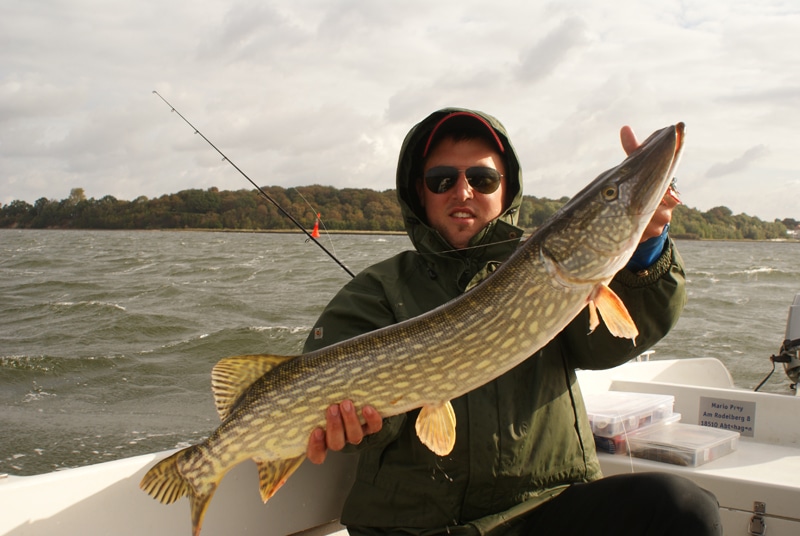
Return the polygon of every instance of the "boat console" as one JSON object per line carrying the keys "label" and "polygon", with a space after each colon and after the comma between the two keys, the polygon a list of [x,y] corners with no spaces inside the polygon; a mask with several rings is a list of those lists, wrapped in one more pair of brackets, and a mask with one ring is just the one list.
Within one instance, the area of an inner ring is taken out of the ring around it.
{"label": "boat console", "polygon": [[800,293],[797,293],[789,310],[784,340],[777,355],[769,356],[772,363],[772,369],[754,390],[758,392],[771,376],[775,369],[775,363],[783,363],[784,371],[791,382],[790,387],[796,395],[800,396],[797,387],[800,376]]}
{"label": "boat console", "polygon": [[795,295],[794,300],[789,310],[784,341],[779,351],[779,355],[784,366],[785,372],[792,382],[793,388],[797,393],[797,384],[800,377],[800,293]]}

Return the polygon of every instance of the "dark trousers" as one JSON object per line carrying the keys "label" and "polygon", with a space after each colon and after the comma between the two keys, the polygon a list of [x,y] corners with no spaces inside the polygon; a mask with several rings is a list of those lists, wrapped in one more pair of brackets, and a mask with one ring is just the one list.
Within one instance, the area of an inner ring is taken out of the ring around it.
{"label": "dark trousers", "polygon": [[715,496],[687,479],[664,473],[642,473],[611,476],[594,482],[572,485],[559,496],[535,509],[525,516],[518,534],[535,535],[583,535],[722,536],[722,529],[718,503]]}
{"label": "dark trousers", "polygon": [[[574,484],[556,497],[528,512],[490,528],[482,534],[489,536],[582,536],[586,535],[643,536],[717,536],[723,535],[718,503],[713,494],[699,487],[688,479],[665,473],[656,472],[612,476],[588,483]],[[471,524],[437,529],[381,529],[362,527],[348,527],[350,534],[356,536],[398,535],[435,536],[476,536],[482,533]]]}

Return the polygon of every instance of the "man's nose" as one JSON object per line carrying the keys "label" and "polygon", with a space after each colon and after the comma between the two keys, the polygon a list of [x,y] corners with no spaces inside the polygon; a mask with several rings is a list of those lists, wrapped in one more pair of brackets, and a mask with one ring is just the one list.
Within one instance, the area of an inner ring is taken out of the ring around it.
{"label": "man's nose", "polygon": [[474,193],[472,187],[470,186],[465,174],[465,170],[459,170],[458,178],[457,178],[455,186],[453,187],[454,193],[459,199],[468,199],[474,197]]}

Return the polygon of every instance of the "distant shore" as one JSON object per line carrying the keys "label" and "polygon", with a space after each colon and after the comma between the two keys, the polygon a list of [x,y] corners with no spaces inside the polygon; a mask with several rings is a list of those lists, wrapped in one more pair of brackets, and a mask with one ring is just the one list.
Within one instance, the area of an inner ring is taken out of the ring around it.
{"label": "distant shore", "polygon": [[[69,232],[92,231],[118,232],[122,231],[131,232],[193,232],[234,233],[267,234],[294,234],[302,235],[306,234],[297,229],[218,229],[196,228],[170,228],[148,229],[81,229],[52,227],[41,229],[36,229],[8,227],[3,229],[13,230],[64,231]],[[756,239],[747,239],[703,238],[691,236],[682,236],[672,236],[673,240],[686,241],[719,242],[771,242],[800,243],[800,238]],[[401,231],[367,230],[342,230],[333,229],[324,231],[320,235],[369,235],[404,236],[408,233]],[[523,237],[529,236],[535,230],[525,230]]]}

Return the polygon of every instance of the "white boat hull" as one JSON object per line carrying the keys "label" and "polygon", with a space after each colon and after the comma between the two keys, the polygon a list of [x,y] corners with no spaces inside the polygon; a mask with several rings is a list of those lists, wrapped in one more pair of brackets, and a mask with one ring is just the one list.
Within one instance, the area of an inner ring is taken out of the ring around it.
{"label": "white boat hull", "polygon": [[[7,477],[0,480],[0,534],[11,536],[80,535],[151,536],[191,534],[189,503],[184,499],[166,507],[139,490],[138,485],[145,472],[158,460],[174,451],[157,453],[30,477]],[[344,456],[331,456],[331,462],[318,466],[306,462],[266,505],[261,502],[258,490],[257,470],[254,463],[242,463],[226,475],[209,507],[203,527],[202,536],[224,536],[239,535],[280,536],[308,531],[312,534],[331,534],[343,528],[337,522],[343,502],[354,476],[354,461]]]}
{"label": "white boat hull", "polygon": [[[719,500],[726,536],[758,534],[761,526],[769,536],[796,536],[800,531],[800,398],[735,389],[728,371],[715,359],[688,359],[627,364],[608,371],[579,371],[582,390],[586,393],[608,390],[669,394],[675,396],[675,411],[682,414],[681,422],[698,424],[702,397],[754,403],[754,436],[741,438],[736,451],[698,467],[685,467],[617,455],[599,453],[604,474],[650,471],[664,471],[683,475],[715,493]],[[186,499],[165,507],[139,490],[138,484],[146,470],[169,451],[36,476],[0,478],[0,536],[79,535],[159,536],[191,533],[189,507]],[[320,467],[306,463],[265,506],[259,499],[255,464],[243,463],[225,477],[207,512],[202,536],[242,535],[277,536],[299,533],[318,536],[343,531],[336,521],[354,475],[354,457],[334,455]],[[754,511],[763,504],[764,513]]]}

